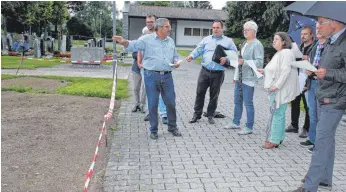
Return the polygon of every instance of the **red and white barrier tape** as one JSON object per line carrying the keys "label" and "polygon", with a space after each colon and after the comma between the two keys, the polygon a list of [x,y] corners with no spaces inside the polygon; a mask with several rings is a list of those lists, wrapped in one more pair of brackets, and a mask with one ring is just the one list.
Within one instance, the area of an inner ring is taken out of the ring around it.
{"label": "red and white barrier tape", "polygon": [[97,60],[99,61],[92,60],[86,61],[88,60],[79,60],[75,61],[71,61],[71,63],[76,64],[81,64],[85,63],[90,64],[101,64],[101,61]]}
{"label": "red and white barrier tape", "polygon": [[106,121],[107,121],[112,117],[115,103],[116,85],[116,80],[117,68],[115,68],[115,70],[113,80],[112,92],[111,97],[109,109],[105,116],[104,115],[104,120],[103,124],[99,137],[96,147],[96,149],[93,157],[91,166],[90,167],[86,176],[86,181],[84,187],[84,192],[87,192],[88,186],[90,182],[92,176],[94,172],[94,167],[96,163],[96,158],[97,160],[99,146],[100,146],[103,133],[105,133],[106,144],[107,142],[107,136]]}

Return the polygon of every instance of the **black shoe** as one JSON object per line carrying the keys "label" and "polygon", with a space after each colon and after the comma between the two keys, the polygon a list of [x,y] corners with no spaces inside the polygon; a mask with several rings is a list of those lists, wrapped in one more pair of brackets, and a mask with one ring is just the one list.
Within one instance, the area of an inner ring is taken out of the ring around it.
{"label": "black shoe", "polygon": [[179,137],[183,136],[182,135],[178,129],[176,129],[172,131],[168,130],[170,132],[174,135],[173,136]]}
{"label": "black shoe", "polygon": [[208,122],[211,124],[215,124],[215,122],[213,118],[214,117],[208,117]]}
{"label": "black shoe", "polygon": [[307,138],[308,134],[306,130],[307,129],[303,129],[303,130],[299,136],[301,138]]}
{"label": "black shoe", "polygon": [[149,115],[148,113],[144,119],[144,121],[149,121]]}
{"label": "black shoe", "polygon": [[145,113],[144,106],[140,106],[139,109],[140,112]]}
{"label": "black shoe", "polygon": [[[332,190],[332,185],[321,182],[319,184],[319,188],[324,188],[325,189]],[[305,178],[300,181],[303,183],[305,183]]]}
{"label": "black shoe", "polygon": [[150,136],[150,138],[154,140],[158,139],[158,134],[156,133],[151,133]]}
{"label": "black shoe", "polygon": [[312,153],[314,148],[314,146],[308,149],[309,154],[310,153]]}
{"label": "black shoe", "polygon": [[298,128],[296,128],[291,125],[288,127],[287,128],[285,131],[285,132],[289,132],[298,133]]}
{"label": "black shoe", "polygon": [[132,109],[131,111],[133,112],[137,112],[137,110],[140,110],[140,107],[137,105],[135,105]]}
{"label": "black shoe", "polygon": [[201,117],[196,115],[192,116],[194,117],[188,122],[191,123],[196,123],[197,121],[197,120],[201,119]]}
{"label": "black shoe", "polygon": [[164,124],[168,124],[168,118],[166,117],[162,117],[162,123]]}
{"label": "black shoe", "polygon": [[309,140],[304,141],[306,142],[300,142],[300,145],[304,147],[309,147],[313,145],[315,145]]}

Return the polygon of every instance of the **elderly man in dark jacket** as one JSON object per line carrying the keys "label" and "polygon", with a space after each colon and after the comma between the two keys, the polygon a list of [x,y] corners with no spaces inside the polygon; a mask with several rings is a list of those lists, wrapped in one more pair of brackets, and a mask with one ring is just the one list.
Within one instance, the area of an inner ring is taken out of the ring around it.
{"label": "elderly man in dark jacket", "polygon": [[319,80],[316,95],[318,101],[319,115],[316,131],[316,137],[315,146],[313,150],[311,164],[303,182],[305,184],[294,192],[316,192],[320,186],[331,188],[332,184],[333,170],[335,155],[335,136],[337,127],[340,122],[346,108],[346,29],[345,24],[338,21],[322,17],[318,17],[318,22],[321,32],[330,37],[323,53],[320,63],[320,68],[314,72]]}

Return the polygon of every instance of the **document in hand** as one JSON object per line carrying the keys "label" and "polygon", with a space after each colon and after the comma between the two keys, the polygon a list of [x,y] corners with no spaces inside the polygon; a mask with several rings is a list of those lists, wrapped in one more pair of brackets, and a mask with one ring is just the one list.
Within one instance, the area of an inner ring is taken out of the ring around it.
{"label": "document in hand", "polygon": [[310,62],[306,60],[301,60],[303,61],[296,61],[292,63],[292,66],[303,69],[310,71],[313,71],[317,70]]}
{"label": "document in hand", "polygon": [[252,69],[255,73],[257,77],[257,78],[261,78],[263,75],[257,71],[257,68],[255,63],[254,60],[246,60],[246,62]]}
{"label": "document in hand", "polygon": [[295,42],[293,43],[292,44],[292,48],[291,49],[294,54],[295,58],[302,58],[303,56],[303,54],[300,50]]}
{"label": "document in hand", "polygon": [[[179,60],[178,59],[177,64],[183,64],[181,63],[185,60]],[[169,65],[173,67],[175,64],[173,63],[169,63]]]}
{"label": "document in hand", "polygon": [[238,55],[236,51],[230,50],[225,50],[226,55],[229,57],[230,57],[230,65],[236,68],[237,68],[239,64],[238,63]]}

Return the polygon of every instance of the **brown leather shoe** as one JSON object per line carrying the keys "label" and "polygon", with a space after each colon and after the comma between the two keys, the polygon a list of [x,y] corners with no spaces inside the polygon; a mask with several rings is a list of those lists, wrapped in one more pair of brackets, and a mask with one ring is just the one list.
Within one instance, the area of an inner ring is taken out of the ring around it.
{"label": "brown leather shoe", "polygon": [[262,146],[266,149],[278,148],[279,144],[275,144],[270,142],[266,142],[264,146]]}

